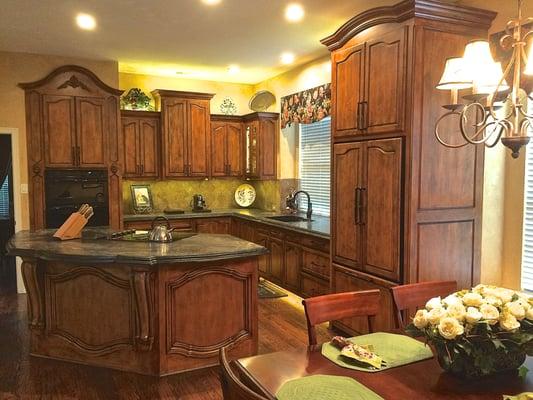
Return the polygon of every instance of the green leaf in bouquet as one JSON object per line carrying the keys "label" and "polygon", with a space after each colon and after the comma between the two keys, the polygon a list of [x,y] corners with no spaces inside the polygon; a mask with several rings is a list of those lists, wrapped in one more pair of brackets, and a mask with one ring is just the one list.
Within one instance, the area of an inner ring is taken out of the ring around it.
{"label": "green leaf in bouquet", "polygon": [[495,348],[495,349],[499,349],[501,348],[505,349],[505,345],[503,344],[501,340],[497,339],[492,339],[491,341]]}

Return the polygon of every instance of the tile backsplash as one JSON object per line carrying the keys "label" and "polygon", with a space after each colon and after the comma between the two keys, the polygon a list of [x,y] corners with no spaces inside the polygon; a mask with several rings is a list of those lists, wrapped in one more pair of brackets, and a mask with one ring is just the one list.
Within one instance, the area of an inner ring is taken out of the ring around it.
{"label": "tile backsplash", "polygon": [[209,180],[177,180],[155,181],[123,181],[123,197],[124,213],[132,213],[131,194],[130,186],[143,184],[150,185],[155,211],[162,211],[168,208],[186,210],[190,208],[190,202],[194,194],[201,194],[205,196],[208,207],[212,209],[237,208],[234,198],[234,193],[239,185],[246,182],[255,187],[257,194],[256,200],[252,207],[271,211],[279,211],[281,206],[280,189],[280,181],[276,180],[270,181],[245,181],[238,179],[211,179]]}

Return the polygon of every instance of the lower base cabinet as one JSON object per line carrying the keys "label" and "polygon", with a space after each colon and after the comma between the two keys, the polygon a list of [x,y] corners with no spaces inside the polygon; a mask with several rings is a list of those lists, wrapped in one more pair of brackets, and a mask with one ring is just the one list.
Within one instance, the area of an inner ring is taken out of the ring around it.
{"label": "lower base cabinet", "polygon": [[[389,331],[395,328],[394,310],[393,301],[390,288],[396,285],[395,284],[373,276],[337,265],[333,264],[332,273],[332,284],[333,292],[336,293],[377,289],[381,290],[381,298],[380,313],[376,316],[374,330],[377,331]],[[368,333],[368,325],[366,317],[355,317],[332,322],[333,327],[345,333],[352,335]]]}

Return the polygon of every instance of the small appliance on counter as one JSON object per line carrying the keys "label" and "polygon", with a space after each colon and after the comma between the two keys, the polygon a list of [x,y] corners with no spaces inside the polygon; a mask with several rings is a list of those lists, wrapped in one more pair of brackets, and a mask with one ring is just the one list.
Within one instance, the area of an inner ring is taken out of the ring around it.
{"label": "small appliance on counter", "polygon": [[206,202],[204,196],[200,194],[195,194],[192,199],[190,205],[193,212],[199,212],[197,213],[206,212],[211,212],[211,210],[207,208]]}

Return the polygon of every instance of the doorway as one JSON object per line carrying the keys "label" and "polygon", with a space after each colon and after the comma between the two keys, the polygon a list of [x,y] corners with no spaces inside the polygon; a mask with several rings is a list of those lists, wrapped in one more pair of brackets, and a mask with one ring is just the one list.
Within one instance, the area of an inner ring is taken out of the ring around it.
{"label": "doorway", "polygon": [[6,251],[6,244],[15,231],[14,183],[13,170],[12,137],[8,134],[0,134],[0,283],[2,290],[15,291],[17,287],[16,276],[15,258],[7,256]]}

